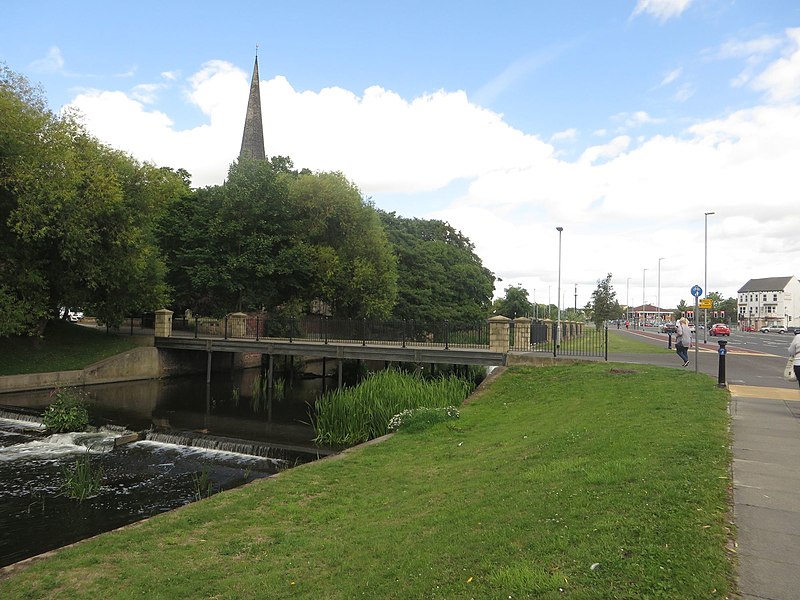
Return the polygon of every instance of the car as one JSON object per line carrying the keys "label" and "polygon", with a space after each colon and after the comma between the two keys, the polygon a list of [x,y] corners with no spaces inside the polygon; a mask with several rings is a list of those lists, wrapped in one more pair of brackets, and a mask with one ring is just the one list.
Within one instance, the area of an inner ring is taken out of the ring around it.
{"label": "car", "polygon": [[[696,328],[694,323],[690,323],[689,325],[690,329],[690,333],[694,333],[696,332]],[[699,327],[700,331],[704,329],[704,325],[700,324]]]}
{"label": "car", "polygon": [[759,331],[762,333],[777,333],[782,334],[786,332],[787,330],[786,326],[771,325],[762,327]]}
{"label": "car", "polygon": [[728,325],[721,323],[716,323],[709,328],[709,336],[730,336],[731,331]]}
{"label": "car", "polygon": [[672,334],[676,333],[677,327],[678,326],[674,323],[663,323],[660,327],[660,332],[665,333]]}

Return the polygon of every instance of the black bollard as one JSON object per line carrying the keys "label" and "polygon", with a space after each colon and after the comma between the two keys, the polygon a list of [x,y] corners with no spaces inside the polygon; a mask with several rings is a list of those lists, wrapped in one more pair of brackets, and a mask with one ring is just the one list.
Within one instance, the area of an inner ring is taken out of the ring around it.
{"label": "black bollard", "polygon": [[671,335],[672,335],[669,331],[668,334],[668,344],[667,348],[670,349],[672,349],[672,339]]}
{"label": "black bollard", "polygon": [[726,368],[725,359],[727,352],[726,348],[727,340],[718,340],[719,348],[718,352],[719,354],[718,382],[718,387],[726,387]]}

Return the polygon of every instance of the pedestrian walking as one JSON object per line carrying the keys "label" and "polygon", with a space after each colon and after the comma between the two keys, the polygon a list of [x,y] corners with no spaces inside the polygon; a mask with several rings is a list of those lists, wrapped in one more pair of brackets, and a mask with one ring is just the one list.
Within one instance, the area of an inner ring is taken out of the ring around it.
{"label": "pedestrian walking", "polygon": [[795,330],[795,335],[788,349],[788,354],[789,358],[793,363],[794,374],[799,386],[800,386],[800,329]]}
{"label": "pedestrian walking", "polygon": [[688,352],[691,345],[691,333],[688,321],[685,317],[681,317],[677,323],[676,330],[676,340],[675,345],[676,349],[676,353],[681,359],[683,363],[682,366],[685,367],[689,365]]}

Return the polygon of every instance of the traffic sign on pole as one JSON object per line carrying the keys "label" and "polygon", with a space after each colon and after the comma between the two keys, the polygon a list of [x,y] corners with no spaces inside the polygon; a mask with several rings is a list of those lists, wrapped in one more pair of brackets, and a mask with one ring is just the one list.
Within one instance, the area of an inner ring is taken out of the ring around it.
{"label": "traffic sign on pole", "polygon": [[699,298],[701,296],[703,292],[702,288],[698,285],[694,285],[691,289],[691,293],[695,298]]}
{"label": "traffic sign on pole", "polygon": [[713,307],[713,299],[711,298],[703,298],[699,299],[699,308],[702,309],[712,309]]}

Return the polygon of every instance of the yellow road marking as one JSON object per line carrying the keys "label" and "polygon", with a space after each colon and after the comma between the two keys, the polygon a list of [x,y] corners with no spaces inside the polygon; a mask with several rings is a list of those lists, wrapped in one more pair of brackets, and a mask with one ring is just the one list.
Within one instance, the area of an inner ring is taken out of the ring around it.
{"label": "yellow road marking", "polygon": [[752,398],[757,398],[792,401],[800,401],[800,388],[790,389],[785,388],[765,387],[741,385],[729,385],[728,388],[733,396]]}

